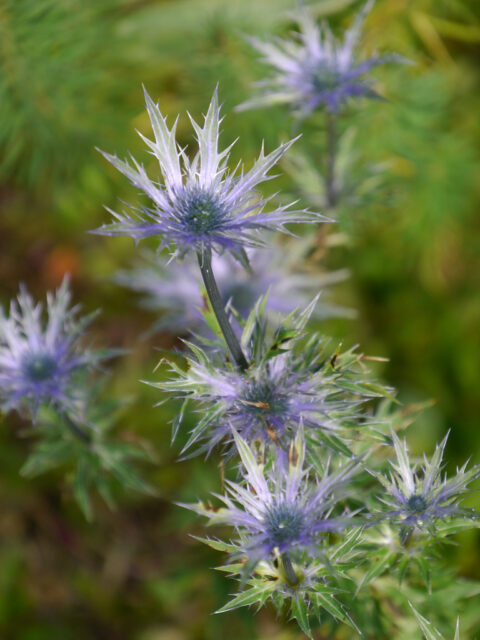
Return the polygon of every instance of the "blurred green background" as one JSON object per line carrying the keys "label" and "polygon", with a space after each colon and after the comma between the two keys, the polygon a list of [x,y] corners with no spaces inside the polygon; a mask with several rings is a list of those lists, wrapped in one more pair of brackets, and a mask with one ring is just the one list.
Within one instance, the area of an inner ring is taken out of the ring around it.
{"label": "blurred green background", "polygon": [[[286,34],[291,26],[286,11],[295,7],[292,0],[0,0],[0,297],[6,304],[23,281],[38,298],[70,271],[75,295],[87,312],[100,307],[104,311],[94,327],[94,343],[125,347],[132,351],[112,365],[109,389],[119,397],[134,396],[117,429],[123,436],[150,440],[158,458],[145,472],[161,493],[158,500],[134,495],[119,496],[119,509],[112,513],[99,501],[95,523],[87,524],[72,501],[59,472],[31,482],[18,475],[32,441],[18,417],[8,416],[0,433],[0,637],[9,640],[226,640],[292,640],[302,635],[267,609],[255,617],[249,610],[218,616],[210,615],[236,586],[211,568],[220,558],[188,535],[203,532],[200,523],[171,503],[175,500],[192,500],[220,487],[216,460],[176,462],[182,438],[171,448],[169,420],[175,415],[175,402],[153,409],[159,393],[138,382],[152,377],[160,349],[179,344],[173,334],[139,338],[155,318],[137,308],[136,298],[111,282],[116,270],[130,266],[135,251],[131,240],[102,238],[86,233],[108,219],[102,205],[117,206],[119,198],[138,202],[138,195],[95,150],[96,146],[123,156],[130,151],[154,173],[155,169],[134,129],[150,134],[140,85],[144,83],[165,114],[202,114],[218,81],[224,106],[223,145],[240,136],[231,159],[251,162],[264,138],[268,150],[291,135],[292,124],[283,108],[235,114],[230,111],[250,95],[250,84],[265,74],[241,34]],[[366,52],[395,50],[417,63],[411,67],[386,67],[376,74],[379,91],[390,100],[360,105],[347,111],[340,127],[356,131],[358,175],[383,166],[378,195],[341,210],[335,238],[323,259],[325,268],[349,268],[352,277],[334,291],[334,301],[358,309],[358,320],[329,320],[323,329],[348,345],[359,343],[366,353],[390,359],[377,370],[405,402],[436,401],[411,430],[411,449],[431,451],[435,440],[452,427],[448,448],[449,468],[469,457],[480,463],[480,163],[479,152],[480,130],[480,6],[477,0],[379,0],[368,19],[363,46]],[[480,578],[480,537],[476,532],[463,536],[450,561],[462,575]],[[329,18],[337,29],[346,27],[359,3],[348,0],[321,0],[310,3],[317,15]],[[307,122],[299,150],[322,154],[322,117]],[[186,116],[179,123],[180,144],[193,141]],[[296,185],[286,174],[271,187],[297,193]],[[480,506],[474,495],[468,503]]]}

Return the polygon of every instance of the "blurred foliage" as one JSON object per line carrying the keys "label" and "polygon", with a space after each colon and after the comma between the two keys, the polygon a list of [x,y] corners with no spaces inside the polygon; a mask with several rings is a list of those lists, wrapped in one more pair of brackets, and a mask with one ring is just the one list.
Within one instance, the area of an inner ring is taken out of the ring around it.
{"label": "blurred foliage", "polygon": [[[0,433],[1,495],[0,532],[0,636],[9,640],[221,640],[225,638],[293,640],[300,637],[294,627],[265,610],[255,617],[248,609],[213,617],[210,613],[224,605],[236,585],[211,570],[219,556],[188,536],[204,532],[194,518],[171,504],[177,500],[190,501],[220,487],[220,475],[214,460],[176,462],[184,434],[171,449],[169,420],[175,415],[175,402],[153,410],[159,392],[137,382],[150,377],[163,349],[177,345],[177,337],[165,334],[146,341],[138,338],[153,321],[147,311],[139,311],[133,296],[111,282],[114,272],[129,265],[135,252],[130,241],[98,238],[85,233],[104,221],[103,204],[113,206],[133,193],[94,150],[95,145],[124,156],[129,151],[143,158],[133,129],[149,132],[140,88],[143,81],[166,113],[202,113],[217,81],[225,107],[224,142],[240,137],[232,158],[252,161],[263,138],[267,149],[291,135],[291,122],[283,109],[232,114],[231,109],[249,95],[250,83],[264,74],[241,34],[284,34],[291,26],[285,11],[293,8],[294,0],[63,0],[0,0],[0,263],[2,303],[8,301],[23,280],[40,296],[70,270],[75,294],[87,311],[103,307],[94,342],[132,349],[117,365],[109,387],[119,397],[136,396],[119,420],[119,432],[151,440],[159,458],[148,478],[161,497],[120,496],[117,512],[95,503],[96,524],[85,523],[56,470],[32,481],[18,474],[34,440],[19,419],[9,416]],[[378,367],[384,379],[398,388],[401,401],[437,400],[410,431],[414,450],[430,449],[447,427],[453,427],[447,454],[452,466],[469,456],[479,463],[480,435],[476,422],[480,413],[479,332],[480,316],[479,117],[480,4],[475,0],[379,0],[367,22],[365,50],[395,50],[416,62],[414,67],[378,71],[379,88],[389,101],[357,107],[346,113],[340,128],[355,132],[358,178],[381,166],[380,195],[344,208],[319,251],[327,268],[349,267],[352,278],[337,288],[337,303],[359,309],[358,320],[332,320],[324,325],[326,332],[342,338],[347,347],[359,342],[365,352],[391,359]],[[448,553],[452,563],[465,578],[480,576],[479,532],[459,535],[460,546]],[[330,18],[337,29],[348,24],[354,0],[311,0],[315,13]],[[323,121],[320,114],[307,123],[298,151],[313,153],[321,166]],[[472,638],[480,637],[474,605],[456,605],[440,631],[453,638],[455,616],[463,613]],[[403,620],[394,605],[398,585],[392,583],[390,607],[403,637],[420,638],[412,617]],[[286,175],[267,188],[297,190],[295,183]],[[191,141],[186,117],[178,124],[181,144]],[[143,155],[148,170],[154,172],[154,161]],[[461,591],[461,580],[450,588]]]}

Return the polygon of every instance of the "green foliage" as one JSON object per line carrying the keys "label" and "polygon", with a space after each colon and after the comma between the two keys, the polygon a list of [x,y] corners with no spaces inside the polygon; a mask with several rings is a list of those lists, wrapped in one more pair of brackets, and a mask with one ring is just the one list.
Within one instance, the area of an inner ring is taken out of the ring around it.
{"label": "green foliage", "polygon": [[153,488],[140,476],[132,464],[136,461],[152,461],[152,454],[143,443],[115,441],[109,436],[118,414],[119,402],[94,400],[92,412],[85,421],[88,426],[81,430],[67,418],[45,408],[44,414],[39,418],[39,424],[34,428],[37,441],[21,470],[22,475],[28,478],[34,478],[39,475],[57,468],[67,471],[72,494],[88,521],[93,520],[93,509],[90,495],[91,489],[96,489],[111,509],[115,507],[115,483],[123,488],[148,494],[155,495]]}
{"label": "green foliage", "polygon": [[[131,258],[130,243],[109,246],[83,233],[103,220],[102,204],[116,205],[123,183],[115,179],[115,189],[93,147],[109,148],[123,155],[136,144],[127,137],[135,127],[146,133],[140,85],[142,81],[167,112],[190,111],[198,117],[219,80],[226,112],[245,99],[260,71],[239,33],[286,34],[291,1],[269,0],[227,3],[222,0],[60,2],[6,0],[0,6],[0,113],[1,179],[0,264],[2,297],[5,302],[23,281],[40,293],[59,281],[59,274],[68,269],[87,309],[105,308],[95,341],[135,348],[114,371],[115,395],[138,394],[136,400],[120,419],[119,429],[131,439],[151,438],[160,458],[149,482],[161,488],[164,500],[132,499],[132,494],[112,491],[121,508],[113,513],[95,504],[96,526],[87,525],[62,497],[60,474],[53,470],[29,482],[17,476],[31,443],[13,435],[25,426],[14,416],[2,421],[0,459],[2,471],[0,533],[0,635],[11,640],[110,638],[117,640],[257,640],[298,640],[304,636],[286,610],[277,621],[270,606],[256,617],[241,608],[219,617],[208,614],[224,605],[232,582],[208,569],[218,561],[218,552],[191,542],[187,533],[197,531],[192,518],[168,503],[222,485],[214,462],[197,459],[177,464],[166,425],[175,412],[169,404],[151,412],[159,393],[134,381],[147,377],[159,358],[153,347],[176,348],[175,338],[167,334],[139,343],[136,337],[153,322],[150,315],[137,309],[130,297],[108,283],[108,278]],[[470,455],[478,463],[479,431],[478,320],[480,316],[478,192],[478,56],[479,17],[477,0],[418,0],[414,3],[378,0],[366,27],[365,49],[395,48],[417,62],[414,68],[379,73],[391,100],[351,114],[341,144],[347,149],[350,135],[362,152],[358,158],[349,150],[345,162],[365,197],[338,215],[340,225],[316,248],[330,268],[348,266],[352,278],[337,291],[338,303],[359,309],[358,322],[333,321],[321,330],[343,338],[347,347],[360,342],[364,351],[390,359],[372,364],[397,388],[404,404],[393,411],[389,400],[376,409],[379,426],[371,435],[383,450],[387,415],[401,429],[414,420],[420,404],[436,399],[409,434],[414,451],[423,450],[448,427],[454,427],[448,453],[452,465]],[[478,612],[478,532],[462,533],[462,522],[445,525],[461,545],[442,549],[442,560],[455,569],[432,586],[432,596],[425,596],[422,576],[412,566],[413,586],[383,573],[364,586],[352,601],[339,595],[370,638],[421,639],[408,601],[446,638],[452,638],[458,615],[463,638],[474,639],[480,632]],[[271,112],[250,112],[224,121],[226,141],[242,136],[233,154],[249,160],[264,137],[267,149],[290,135],[290,124],[280,108]],[[310,0],[317,15],[328,16],[339,30],[348,24],[352,0]],[[322,170],[321,121],[303,136],[303,154],[316,147],[316,168]],[[319,634],[338,640],[353,640],[358,634],[346,625],[333,630],[327,614]],[[383,206],[372,201],[370,186],[381,185]],[[80,449],[82,445],[63,429],[64,442]],[[276,188],[296,189],[289,178],[280,178]],[[191,142],[186,128],[180,131],[182,144]],[[181,448],[187,437],[182,429],[177,436]],[[192,415],[186,409],[185,424],[193,427]],[[67,458],[61,465],[74,478]],[[369,568],[359,568],[358,583]]]}
{"label": "green foliage", "polygon": [[[444,637],[432,626],[430,622],[411,606],[414,615],[426,639],[427,640],[444,640]],[[454,640],[460,640],[459,629],[459,621],[457,618],[457,623],[455,635]]]}
{"label": "green foliage", "polygon": [[2,73],[0,77],[0,95],[1,109],[0,140],[1,156],[0,175],[28,185],[67,179],[83,169],[99,139],[105,138],[106,130],[115,131],[120,123],[115,105],[124,92],[116,70],[118,52],[125,42],[118,34],[111,12],[121,4],[115,0],[108,0],[98,3],[89,1],[78,3],[70,0],[60,3],[50,0],[39,0],[34,3],[24,0],[5,0],[0,8],[0,30],[2,45]]}

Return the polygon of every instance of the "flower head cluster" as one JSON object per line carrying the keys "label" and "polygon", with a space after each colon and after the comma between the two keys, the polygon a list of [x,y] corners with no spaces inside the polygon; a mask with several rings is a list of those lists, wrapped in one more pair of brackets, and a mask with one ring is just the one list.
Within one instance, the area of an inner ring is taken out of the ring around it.
{"label": "flower head cluster", "polygon": [[[224,303],[234,310],[245,320],[257,301],[265,292],[269,291],[265,307],[268,314],[289,313],[295,309],[306,306],[309,300],[321,290],[345,278],[345,270],[316,275],[296,271],[290,253],[273,243],[268,248],[247,250],[250,272],[228,253],[213,256],[212,264],[216,279]],[[171,262],[167,265],[162,264],[153,252],[145,251],[144,263],[129,271],[120,271],[116,277],[116,282],[145,295],[141,303],[145,308],[162,312],[162,318],[154,325],[154,329],[173,328],[178,334],[187,332],[202,333],[205,323],[201,312],[204,302],[199,284],[198,263],[188,258],[181,262]],[[314,314],[320,317],[349,315],[349,310],[326,302],[317,304]]]}
{"label": "flower head cluster", "polygon": [[476,465],[466,472],[466,463],[452,478],[442,477],[442,458],[448,435],[437,446],[430,461],[425,457],[421,467],[410,462],[406,441],[401,441],[393,431],[392,435],[397,461],[392,464],[394,472],[387,478],[379,474],[375,474],[386,490],[388,494],[382,499],[392,510],[387,514],[392,520],[398,520],[409,529],[413,527],[425,528],[432,530],[435,520],[451,516],[472,516],[472,512],[462,508],[458,505],[459,499],[467,492],[469,483],[480,476],[480,465]]}
{"label": "flower head cluster", "polygon": [[344,490],[346,484],[359,468],[356,462],[350,462],[330,474],[327,470],[322,479],[309,480],[309,470],[304,467],[305,445],[301,428],[295,440],[287,466],[277,459],[270,470],[266,471],[263,465],[257,463],[254,452],[238,434],[234,432],[235,441],[243,466],[246,485],[228,481],[226,495],[220,497],[226,507],[215,510],[208,509],[202,503],[188,506],[209,519],[211,524],[227,524],[235,527],[239,535],[238,552],[248,557],[250,566],[255,566],[260,560],[269,559],[274,552],[280,554],[293,551],[304,551],[313,558],[319,554],[319,541],[322,533],[342,530],[353,523],[350,515],[333,516],[332,512]]}
{"label": "flower head cluster", "polygon": [[104,154],[108,160],[151,199],[153,206],[136,210],[133,214],[111,212],[118,222],[101,227],[96,232],[105,235],[126,235],[138,240],[151,236],[158,236],[162,247],[174,248],[174,253],[182,256],[192,250],[197,252],[212,248],[219,252],[226,249],[239,253],[245,246],[257,246],[262,244],[258,231],[263,230],[284,230],[284,224],[320,220],[322,216],[304,211],[292,211],[289,207],[281,206],[269,212],[263,211],[268,200],[258,195],[255,190],[258,185],[272,177],[267,174],[289,148],[294,141],[283,144],[266,156],[263,149],[249,172],[228,172],[227,163],[231,146],[220,152],[218,148],[219,131],[221,121],[217,95],[215,91],[202,128],[191,118],[199,148],[198,152],[191,161],[175,141],[176,122],[170,130],[158,107],[146,92],[146,104],[155,138],[154,142],[141,136],[158,160],[164,183],[159,184],[148,177],[144,168],[133,159],[133,166],[109,154]]}
{"label": "flower head cluster", "polygon": [[351,28],[346,31],[343,42],[339,42],[332,33],[328,24],[318,26],[305,8],[295,18],[301,29],[295,39],[285,40],[279,38],[272,42],[264,42],[254,38],[248,39],[252,46],[262,54],[264,62],[274,68],[274,74],[259,84],[262,89],[260,95],[244,103],[240,108],[248,108],[278,104],[289,104],[303,117],[321,106],[331,113],[337,113],[351,97],[377,97],[368,79],[364,77],[373,67],[390,62],[403,62],[403,58],[395,54],[379,57],[373,57],[357,63],[355,50],[359,39],[364,18],[372,3],[368,2],[363,10],[357,15]]}
{"label": "flower head cluster", "polygon": [[78,307],[69,308],[71,297],[67,279],[65,279],[55,294],[47,293],[47,318],[45,323],[43,316],[43,305],[35,303],[31,296],[22,287],[17,301],[11,301],[9,317],[0,308],[0,405],[4,410],[19,409],[23,406],[29,408],[34,416],[41,402],[49,402],[66,409],[70,408],[75,404],[76,392],[72,379],[75,373],[92,367],[103,358],[106,354],[91,352],[80,347],[79,340],[91,317],[87,317],[81,320],[77,320]]}

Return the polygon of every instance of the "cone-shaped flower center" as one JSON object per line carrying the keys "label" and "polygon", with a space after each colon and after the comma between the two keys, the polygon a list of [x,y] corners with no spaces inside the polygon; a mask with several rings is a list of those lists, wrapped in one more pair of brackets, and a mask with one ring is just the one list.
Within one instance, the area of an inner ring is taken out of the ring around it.
{"label": "cone-shaped flower center", "polygon": [[283,503],[278,503],[271,506],[267,511],[265,515],[265,522],[266,530],[272,542],[276,546],[284,546],[286,543],[295,541],[299,538],[304,527],[304,515],[297,507]]}
{"label": "cone-shaped flower center", "polygon": [[341,81],[341,74],[332,67],[323,64],[313,69],[311,80],[313,85],[316,90],[321,92],[336,89]]}
{"label": "cone-shaped flower center", "polygon": [[415,513],[421,513],[426,510],[427,505],[426,500],[420,495],[414,494],[408,499],[407,504],[407,508],[410,512]]}
{"label": "cone-shaped flower center", "polygon": [[221,227],[225,216],[225,211],[217,197],[210,193],[197,188],[193,188],[185,191],[180,199],[180,206],[182,210],[182,220],[187,230],[191,233],[202,235],[210,233]]}
{"label": "cone-shaped flower center", "polygon": [[23,359],[22,366],[23,372],[28,379],[33,382],[43,382],[53,377],[58,369],[57,363],[53,357],[48,354],[42,353],[36,354],[29,354]]}
{"label": "cone-shaped flower center", "polygon": [[245,386],[241,394],[242,401],[250,415],[259,419],[271,416],[281,417],[287,411],[289,403],[286,394],[280,393],[274,384],[270,381],[263,382],[259,381],[250,381]]}

